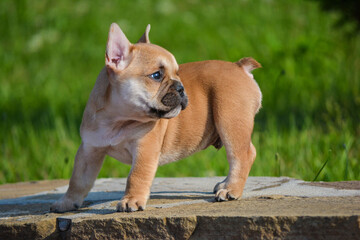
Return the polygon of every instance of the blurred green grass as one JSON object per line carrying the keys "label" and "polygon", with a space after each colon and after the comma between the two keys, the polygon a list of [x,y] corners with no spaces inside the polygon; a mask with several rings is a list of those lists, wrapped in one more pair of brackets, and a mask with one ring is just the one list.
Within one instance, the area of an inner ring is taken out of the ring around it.
{"label": "blurred green grass", "polygon": [[[117,22],[132,42],[136,42],[149,22],[153,26],[150,35],[151,41],[166,48],[174,54],[179,63],[211,59],[234,61],[246,56],[252,56],[264,66],[253,72],[263,92],[263,107],[256,118],[253,142],[257,149],[257,157],[250,175],[278,176],[283,175],[312,181],[325,161],[330,159],[317,180],[360,180],[359,147],[360,125],[360,35],[347,36],[347,27],[333,28],[338,15],[321,12],[314,1],[261,0],[221,1],[190,0],[176,1],[165,0],[151,1],[49,1],[2,0],[0,4],[0,137],[0,183],[41,179],[70,178],[74,156],[80,141],[78,130],[86,102],[98,74],[104,64],[104,55],[108,29],[112,22]],[[211,148],[184,160],[160,167],[156,176],[202,176],[227,175],[228,167],[225,151]],[[126,177],[130,167],[108,157],[100,173],[100,177]]]}

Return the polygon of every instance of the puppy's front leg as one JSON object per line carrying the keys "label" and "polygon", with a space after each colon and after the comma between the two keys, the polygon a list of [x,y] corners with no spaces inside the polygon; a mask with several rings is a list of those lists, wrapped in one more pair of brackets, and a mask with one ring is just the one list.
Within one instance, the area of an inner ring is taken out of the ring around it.
{"label": "puppy's front leg", "polygon": [[69,187],[65,195],[56,202],[51,206],[50,211],[55,212],[64,212],[78,209],[82,204],[84,199],[88,193],[91,189],[98,174],[102,165],[105,155],[105,149],[101,148],[92,147],[82,143],[79,148],[75,158],[74,169],[70,180]]}
{"label": "puppy's front leg", "polygon": [[139,210],[140,211],[144,210],[148,199],[150,194],[150,190],[158,165],[160,155],[161,141],[155,133],[150,133],[139,141],[134,152],[135,152],[135,156],[133,156],[133,161],[131,170],[127,180],[125,195],[117,205],[117,211],[122,212],[131,212]]}

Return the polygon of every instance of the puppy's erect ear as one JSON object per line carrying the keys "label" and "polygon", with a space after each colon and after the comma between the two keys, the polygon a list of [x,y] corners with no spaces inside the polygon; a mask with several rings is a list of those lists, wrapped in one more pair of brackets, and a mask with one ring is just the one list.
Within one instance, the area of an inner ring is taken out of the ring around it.
{"label": "puppy's erect ear", "polygon": [[130,61],[130,48],[131,44],[128,40],[125,35],[120,28],[116,23],[112,23],[110,27],[107,44],[105,62],[107,67],[114,69],[121,70],[125,69],[128,65]]}
{"label": "puppy's erect ear", "polygon": [[145,32],[139,40],[138,43],[150,43],[149,36],[149,32],[151,27],[149,23],[146,28]]}

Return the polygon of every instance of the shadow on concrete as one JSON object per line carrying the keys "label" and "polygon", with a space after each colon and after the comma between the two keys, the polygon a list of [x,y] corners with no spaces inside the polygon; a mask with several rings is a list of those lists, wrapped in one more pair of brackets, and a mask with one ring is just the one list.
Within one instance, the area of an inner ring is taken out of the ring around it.
{"label": "shadow on concrete", "polygon": [[[49,213],[50,206],[61,197],[64,193],[48,193],[46,194],[42,194],[10,199],[6,199],[0,200],[0,217],[14,217],[18,216],[41,215]],[[116,203],[112,203],[118,201],[124,196],[124,191],[100,191],[98,192],[90,192],[85,199],[83,204],[79,210],[71,211],[71,213],[107,214],[110,214],[116,212]],[[173,202],[175,200],[183,200],[192,201],[196,200],[213,201],[213,192],[189,191],[156,191],[151,193],[150,198],[152,200],[169,200],[169,202]]]}

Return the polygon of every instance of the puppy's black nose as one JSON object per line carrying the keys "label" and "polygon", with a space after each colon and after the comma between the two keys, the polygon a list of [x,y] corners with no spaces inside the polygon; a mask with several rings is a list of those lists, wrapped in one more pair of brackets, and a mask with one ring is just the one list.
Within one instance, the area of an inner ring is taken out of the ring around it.
{"label": "puppy's black nose", "polygon": [[177,86],[176,91],[179,92],[180,96],[183,97],[184,95],[184,87],[182,85],[178,85],[180,86]]}
{"label": "puppy's black nose", "polygon": [[176,80],[172,86],[173,89],[177,91],[180,95],[182,98],[184,95],[184,88],[182,84],[180,83],[182,82],[177,81]]}

